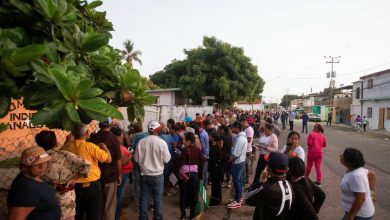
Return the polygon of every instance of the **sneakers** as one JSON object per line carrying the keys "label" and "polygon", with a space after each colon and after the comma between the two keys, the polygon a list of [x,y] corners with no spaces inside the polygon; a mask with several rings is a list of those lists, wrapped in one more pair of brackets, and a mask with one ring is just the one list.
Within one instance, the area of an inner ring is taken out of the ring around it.
{"label": "sneakers", "polygon": [[321,183],[316,181],[315,184],[320,187],[322,187]]}
{"label": "sneakers", "polygon": [[[239,202],[241,204],[245,203],[244,202],[243,198],[241,198]],[[230,199],[229,204],[233,202],[235,202],[235,200],[234,199]]]}
{"label": "sneakers", "polygon": [[235,201],[232,202],[227,205],[227,208],[232,209],[241,208],[241,203],[238,203]]}

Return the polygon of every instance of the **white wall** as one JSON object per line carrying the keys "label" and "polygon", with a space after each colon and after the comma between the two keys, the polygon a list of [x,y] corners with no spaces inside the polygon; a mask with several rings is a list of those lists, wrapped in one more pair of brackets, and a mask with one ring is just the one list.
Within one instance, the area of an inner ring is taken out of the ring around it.
{"label": "white wall", "polygon": [[155,92],[149,93],[150,95],[159,97],[158,103],[156,104],[161,105],[174,105],[175,103],[175,92],[171,91],[163,91],[159,92]]}
{"label": "white wall", "polygon": [[[363,99],[377,98],[384,97],[390,97],[390,71],[389,73],[371,77],[365,78],[364,77],[363,84],[364,89],[363,94]],[[367,88],[367,84],[369,79],[373,79],[373,88],[369,89]]]}
{"label": "white wall", "polygon": [[384,126],[385,130],[390,131],[390,120],[386,120],[387,108],[390,108],[390,100],[386,100],[388,101],[379,101],[375,102],[369,101],[364,101],[363,106],[363,116],[365,116],[367,117],[367,109],[368,107],[372,107],[372,118],[366,118],[368,119],[369,123],[368,127],[372,129],[378,129],[379,119],[379,109],[381,108],[385,108],[385,117]]}
{"label": "white wall", "polygon": [[252,108],[252,104],[237,104],[236,107],[245,111],[251,111],[252,109],[255,110],[255,111],[258,110],[264,110],[264,105],[262,104],[253,104],[253,108]]}
{"label": "white wall", "polygon": [[310,97],[306,99],[303,99],[303,106],[305,107],[309,107],[314,106],[314,97]]}
{"label": "white wall", "polygon": [[198,106],[187,106],[185,109],[185,106],[161,106],[160,121],[166,122],[167,120],[171,118],[175,120],[175,122],[182,121],[183,121],[186,116],[185,112],[186,113],[188,114],[186,115],[195,119],[196,113],[203,114],[203,113],[208,114],[212,114],[213,110],[213,106],[204,106],[206,107]]}

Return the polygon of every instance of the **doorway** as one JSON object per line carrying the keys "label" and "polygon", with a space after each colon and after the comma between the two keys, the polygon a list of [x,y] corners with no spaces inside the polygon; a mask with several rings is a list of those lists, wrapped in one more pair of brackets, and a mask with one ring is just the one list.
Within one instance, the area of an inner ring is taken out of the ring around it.
{"label": "doorway", "polygon": [[378,129],[384,129],[385,113],[385,108],[379,108],[379,116]]}

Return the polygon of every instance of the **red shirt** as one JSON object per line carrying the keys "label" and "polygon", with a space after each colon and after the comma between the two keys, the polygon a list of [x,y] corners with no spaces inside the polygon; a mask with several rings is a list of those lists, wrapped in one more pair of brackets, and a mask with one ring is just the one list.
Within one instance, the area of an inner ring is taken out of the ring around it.
{"label": "red shirt", "polygon": [[[121,175],[122,174],[126,174],[130,173],[133,168],[132,161],[130,160],[128,164],[122,165]],[[120,147],[121,153],[125,155],[125,156],[130,158],[131,160],[131,154],[130,153],[127,149],[127,148],[121,145]]]}

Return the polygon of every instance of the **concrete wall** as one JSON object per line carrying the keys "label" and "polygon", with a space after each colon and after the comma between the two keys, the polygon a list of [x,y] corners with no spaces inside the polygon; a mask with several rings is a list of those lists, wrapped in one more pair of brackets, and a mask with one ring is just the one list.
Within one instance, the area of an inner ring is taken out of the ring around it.
{"label": "concrete wall", "polygon": [[368,127],[372,129],[378,129],[379,119],[379,109],[381,108],[385,108],[385,115],[384,126],[385,130],[390,131],[390,120],[386,120],[387,110],[387,108],[390,108],[390,100],[385,100],[387,101],[376,101],[378,102],[370,101],[364,101],[363,106],[363,116],[365,116],[367,117],[367,109],[368,107],[372,107],[372,118],[366,118],[368,119],[369,123]]}
{"label": "concrete wall", "polygon": [[255,110],[255,111],[258,110],[264,110],[264,105],[262,104],[253,104],[253,108],[252,108],[252,104],[237,104],[236,107],[245,111],[251,111],[252,109]]}
{"label": "concrete wall", "polygon": [[[380,75],[378,76],[368,77],[363,79],[363,88],[364,86],[363,97],[365,99],[375,98],[386,97],[390,97],[390,71],[389,73]],[[369,79],[373,79],[373,88],[369,89],[367,88],[368,82]]]}

